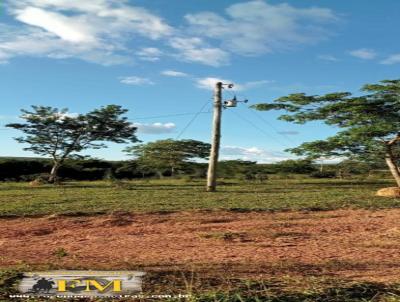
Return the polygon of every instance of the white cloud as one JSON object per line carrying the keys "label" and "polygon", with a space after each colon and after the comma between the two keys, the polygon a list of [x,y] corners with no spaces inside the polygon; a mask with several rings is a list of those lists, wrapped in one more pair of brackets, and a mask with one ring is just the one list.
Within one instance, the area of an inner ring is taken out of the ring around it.
{"label": "white cloud", "polygon": [[[11,29],[9,28],[3,31],[0,27],[0,60],[4,63],[16,56],[24,56],[41,57],[45,56],[57,59],[75,57],[91,62],[102,63],[100,64],[107,65],[125,63],[130,62],[127,57],[112,52],[112,49],[108,50],[108,46],[104,46],[104,52],[96,48],[89,47],[89,50],[85,45],[77,44],[73,45],[69,42],[56,38],[50,33],[35,28],[31,28],[27,31]],[[13,34],[13,37],[8,37]]]}
{"label": "white cloud", "polygon": [[[234,83],[230,80],[212,77],[209,77],[205,78],[200,78],[196,80],[196,85],[197,87],[202,89],[213,90],[217,82],[221,82],[225,84],[227,84]],[[235,90],[237,88],[236,84],[235,86]]]}
{"label": "white cloud", "polygon": [[265,152],[257,147],[254,147],[246,148],[234,146],[226,146],[221,149],[225,155],[260,155],[264,153]]}
{"label": "white cloud", "polygon": [[159,61],[161,56],[163,55],[162,51],[160,49],[152,47],[147,47],[149,48],[143,48],[136,54],[139,55],[140,59],[146,61],[153,61],[151,62]]}
{"label": "white cloud", "polygon": [[140,133],[149,134],[159,134],[170,133],[174,131],[176,127],[177,126],[173,123],[156,123],[150,124],[134,123],[134,126],[138,128],[138,132]]}
{"label": "white cloud", "polygon": [[391,55],[382,61],[380,62],[383,64],[387,65],[391,65],[395,64],[400,63],[400,53],[396,54]]}
{"label": "white cloud", "polygon": [[170,46],[178,51],[178,55],[176,55],[177,58],[184,61],[200,63],[216,67],[228,64],[229,60],[229,54],[225,51],[221,49],[207,46],[205,42],[201,39],[196,37],[191,38],[187,38],[175,37],[169,41]]}
{"label": "white cloud", "polygon": [[28,7],[18,12],[16,19],[24,23],[41,28],[50,33],[54,34],[63,40],[75,43],[90,43],[96,40],[94,36],[90,31],[90,27],[77,21],[75,17],[67,17],[61,14],[52,12],[48,12],[42,9],[32,7]]}
{"label": "white cloud", "polygon": [[219,40],[225,49],[244,55],[257,55],[270,52],[281,49],[287,49],[299,44],[304,44],[316,42],[327,37],[328,33],[324,27],[327,23],[339,20],[332,10],[325,8],[312,7],[310,8],[297,8],[285,3],[276,5],[260,0],[252,1],[234,4],[230,6],[225,10],[226,16],[220,15],[213,12],[202,12],[194,14],[189,14],[185,16],[191,32],[198,35]]}
{"label": "white cloud", "polygon": [[351,55],[358,58],[366,60],[370,60],[375,58],[377,54],[376,53],[374,50],[365,48],[363,48],[359,49],[353,50],[349,52],[350,54]]}
{"label": "white cloud", "polygon": [[[5,0],[6,12],[17,21],[18,25],[6,27],[0,24],[0,64],[5,63],[12,58],[18,56],[50,57],[55,59],[76,58],[105,65],[132,63],[136,59],[154,62],[168,56],[185,62],[202,64],[216,67],[229,64],[231,53],[246,55],[259,55],[301,44],[313,43],[327,37],[326,26],[328,22],[337,21],[337,17],[331,9],[313,7],[309,8],[297,8],[287,4],[271,4],[267,1],[258,0],[234,4],[226,8],[224,15],[213,12],[203,12],[185,15],[186,26],[172,27],[159,16],[142,7],[134,6],[127,0],[93,0],[89,1],[73,0]],[[152,40],[150,45],[154,45],[154,40],[158,40],[157,48],[153,47],[140,48],[136,43],[142,43],[145,39]],[[136,53],[131,49],[139,49]]]}
{"label": "white cloud", "polygon": [[129,85],[141,86],[146,85],[154,85],[154,82],[147,78],[144,78],[136,76],[129,76],[125,77],[121,77],[120,80],[121,83]]}
{"label": "white cloud", "polygon": [[171,70],[165,70],[161,72],[162,75],[172,77],[185,77],[189,76],[188,74],[183,72]]}
{"label": "white cloud", "polygon": [[234,84],[234,87],[233,87],[235,91],[241,91],[259,86],[271,83],[275,82],[274,81],[266,80],[252,81],[240,84],[230,80],[213,77],[208,77],[204,78],[200,78],[196,80],[196,85],[197,87],[202,89],[213,90],[217,82],[221,82],[225,84]]}
{"label": "white cloud", "polygon": [[0,25],[0,61],[4,62],[15,56],[27,56],[48,57],[60,59],[72,57],[105,65],[125,63],[132,62],[132,54],[128,45],[131,40],[138,36],[154,40],[170,36],[174,30],[159,17],[149,12],[145,8],[130,6],[126,1],[108,0],[93,0],[86,4],[76,0],[28,0],[12,1],[8,0],[6,5],[8,13],[20,22],[19,26],[8,27]]}
{"label": "white cloud", "polygon": [[44,8],[48,8],[60,10],[66,10],[75,9],[81,12],[90,12],[94,13],[102,10],[106,6],[111,2],[108,0],[93,0],[84,2],[80,0],[20,0],[12,3],[15,7],[23,8],[30,5],[34,5],[38,7]]}
{"label": "white cloud", "polygon": [[127,1],[111,0],[91,0],[90,3],[82,4],[83,1],[75,0],[28,0],[10,1],[8,3],[11,13],[18,17],[28,7],[40,8],[52,12],[57,12],[65,17],[70,15],[71,21],[84,21],[85,25],[97,36],[106,33],[119,35],[124,32],[129,33],[136,33],[152,39],[157,39],[161,37],[170,35],[173,31],[172,27],[165,23],[163,19],[151,13],[146,9],[129,5]]}
{"label": "white cloud", "polygon": [[317,58],[321,60],[333,62],[336,62],[340,60],[336,57],[332,55],[326,54],[324,55],[318,55],[318,57]]}
{"label": "white cloud", "polygon": [[294,157],[289,156],[283,152],[279,151],[269,151],[256,147],[225,146],[221,148],[221,158],[225,160],[241,159],[242,160],[256,161],[260,163],[268,163],[280,161],[292,158]]}

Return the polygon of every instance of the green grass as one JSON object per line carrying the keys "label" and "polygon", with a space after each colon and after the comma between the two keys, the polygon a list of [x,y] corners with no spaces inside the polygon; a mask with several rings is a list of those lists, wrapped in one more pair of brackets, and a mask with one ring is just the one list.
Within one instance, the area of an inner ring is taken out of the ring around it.
{"label": "green grass", "polygon": [[31,187],[26,183],[0,183],[0,216],[30,216],[55,214],[80,215],[104,213],[116,211],[152,212],[165,211],[198,210],[209,210],[222,209],[236,211],[249,211],[253,210],[268,211],[301,210],[325,210],[341,208],[383,208],[398,207],[400,203],[397,199],[378,197],[374,196],[377,189],[395,185],[391,180],[364,180],[310,179],[270,180],[263,183],[242,183],[225,180],[216,193],[207,193],[204,189],[204,181],[162,180],[119,182],[69,182],[59,186],[47,185],[36,187]]}

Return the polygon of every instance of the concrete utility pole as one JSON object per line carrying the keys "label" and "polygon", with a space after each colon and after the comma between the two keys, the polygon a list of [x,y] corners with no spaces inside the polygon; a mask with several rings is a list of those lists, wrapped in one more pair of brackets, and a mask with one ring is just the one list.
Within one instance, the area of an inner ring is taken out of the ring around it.
{"label": "concrete utility pole", "polygon": [[208,171],[207,178],[207,192],[216,192],[216,182],[217,178],[216,171],[218,161],[220,144],[221,132],[221,126],[222,104],[222,90],[223,82],[217,82],[215,86],[214,93],[214,111],[213,118],[212,139],[212,143],[209,161]]}

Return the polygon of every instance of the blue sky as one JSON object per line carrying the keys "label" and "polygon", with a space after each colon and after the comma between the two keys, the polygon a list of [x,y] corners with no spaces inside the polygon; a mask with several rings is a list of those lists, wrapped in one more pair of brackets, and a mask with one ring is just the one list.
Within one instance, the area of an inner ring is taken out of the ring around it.
{"label": "blue sky", "polygon": [[[7,1],[2,0],[0,20],[0,98],[1,102],[0,121],[1,156],[33,156],[12,139],[19,134],[14,130],[5,130],[4,125],[17,119],[20,109],[35,105],[45,105],[69,109],[71,113],[82,113],[106,104],[118,104],[129,109],[129,118],[139,127],[138,136],[143,142],[167,138],[177,138],[193,116],[176,114],[198,112],[203,105],[204,110],[180,137],[209,141],[210,136],[212,84],[218,79],[237,84],[232,91],[224,91],[224,99],[230,99],[235,92],[240,99],[247,98],[251,104],[266,101],[295,92],[318,94],[336,91],[349,91],[357,93],[362,84],[398,77],[400,58],[400,46],[398,39],[400,2],[396,0],[369,1],[359,0],[338,1],[312,0],[280,1],[150,0],[93,0],[89,1],[67,0],[29,0]],[[307,141],[323,138],[335,133],[335,129],[319,124],[296,125],[276,120],[277,112],[252,112],[245,103],[223,111],[222,157],[226,159],[240,158],[269,162],[289,158],[282,150]],[[126,158],[122,145],[110,145],[108,149],[85,152],[96,157],[115,160]]]}

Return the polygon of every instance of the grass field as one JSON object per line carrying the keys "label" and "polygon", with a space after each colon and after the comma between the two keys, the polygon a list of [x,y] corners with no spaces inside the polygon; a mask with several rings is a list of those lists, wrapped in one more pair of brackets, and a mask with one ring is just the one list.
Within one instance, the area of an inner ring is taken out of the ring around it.
{"label": "grass field", "polygon": [[[59,244],[64,244],[63,237],[77,230],[63,230],[67,222],[76,228],[81,224],[96,231],[95,227],[100,226],[104,233],[107,228],[114,228],[116,234],[130,231],[131,241],[136,236],[154,236],[170,223],[170,228],[165,231],[165,236],[173,236],[170,231],[179,226],[182,237],[187,227],[192,228],[193,242],[203,248],[214,245],[222,251],[226,248],[235,253],[241,249],[252,248],[267,251],[292,251],[291,244],[298,245],[296,249],[307,243],[318,245],[317,236],[321,241],[326,228],[333,228],[331,242],[341,238],[341,233],[349,232],[361,244],[361,239],[365,234],[377,240],[359,248],[374,257],[374,250],[383,255],[397,254],[397,249],[400,245],[400,237],[395,229],[398,214],[387,213],[391,226],[380,226],[379,209],[400,208],[398,199],[375,197],[375,192],[381,188],[395,185],[391,180],[283,179],[273,179],[262,183],[222,180],[217,193],[205,193],[203,180],[190,181],[165,179],[116,182],[99,181],[95,182],[67,182],[57,186],[45,185],[33,187],[26,183],[0,183],[0,214],[2,221],[3,232],[16,232],[22,237],[14,242],[18,246],[26,238],[38,243],[37,248],[50,260],[44,265],[21,261],[14,265],[0,266],[0,301],[8,301],[7,294],[16,291],[13,287],[18,274],[23,271],[69,267],[77,260],[76,267],[84,267],[79,263],[79,254],[73,250],[73,244],[66,249],[65,255],[51,255],[50,244],[38,245],[47,238],[61,238]],[[380,262],[366,263],[327,259],[322,262],[306,265],[300,262],[279,262],[274,269],[281,273],[275,277],[269,272],[263,277],[257,269],[257,264],[237,260],[242,272],[229,275],[228,270],[211,263],[203,263],[203,270],[189,271],[183,265],[181,270],[167,266],[161,269],[149,270],[145,280],[145,291],[153,293],[173,293],[194,294],[190,301],[296,301],[377,301],[381,302],[400,301],[400,286],[397,282],[372,281],[342,277],[334,276],[335,271],[352,272],[356,274],[358,270],[373,271],[374,266],[385,275],[385,264]],[[127,212],[140,213],[144,216],[134,216],[134,223],[114,225],[113,214],[119,220]],[[346,209],[371,209],[378,210],[374,217],[364,211],[361,219]],[[12,260],[13,248],[8,247],[8,256],[2,257],[0,248],[0,263]],[[359,221],[362,227],[359,234],[348,228]],[[265,212],[276,212],[276,216],[257,217]],[[342,209],[340,213],[318,213],[322,211]],[[161,229],[145,229],[153,223],[158,224]],[[199,226],[184,224],[194,218]],[[81,239],[92,238],[89,233],[84,233]],[[127,261],[131,270],[137,264]],[[354,246],[350,241],[347,246],[350,252]],[[260,224],[251,227],[252,219]],[[137,228],[142,229],[141,234],[135,234]],[[368,221],[377,224],[364,226]],[[304,217],[302,212],[312,212]],[[265,225],[267,232],[259,227]],[[14,226],[20,223],[21,230]],[[207,214],[207,210],[212,210],[213,214]],[[167,213],[173,216],[158,215]],[[13,227],[6,227],[15,222]],[[26,223],[25,230],[21,225]],[[248,229],[240,229],[242,225]],[[189,211],[195,211],[197,216]],[[270,271],[270,267],[263,269]],[[233,261],[230,266],[236,265]]]}
{"label": "grass field", "polygon": [[[279,279],[275,278],[265,281],[256,281],[233,279],[222,277],[204,278],[190,272],[165,272],[161,274],[151,274],[145,277],[145,283],[150,285],[143,288],[144,295],[148,293],[155,294],[168,294],[172,296],[179,293],[191,296],[187,300],[169,299],[143,299],[134,301],[168,301],[209,302],[396,302],[400,301],[400,285],[395,284],[391,285],[375,282],[345,282],[341,280],[326,278],[312,278],[294,279],[289,277]],[[12,284],[18,277],[18,271],[0,272],[0,301],[9,301],[6,294],[14,292]],[[51,299],[51,301],[92,301],[94,300],[64,299]],[[40,299],[21,300],[19,301],[41,302],[50,300]],[[116,301],[109,299],[95,299],[95,301]],[[118,301],[132,301],[125,299],[118,299]],[[163,279],[164,283],[161,286],[159,281]]]}
{"label": "grass field", "polygon": [[374,196],[376,190],[380,188],[395,185],[391,180],[370,180],[366,181],[352,180],[290,179],[286,180],[271,180],[264,183],[240,183],[236,181],[223,181],[216,193],[207,193],[204,189],[204,181],[160,180],[116,182],[69,182],[58,186],[44,185],[37,187],[31,187],[26,183],[0,183],[0,216],[36,216],[56,214],[78,215],[83,214],[100,214],[115,211],[150,212],[169,211],[223,209],[237,211],[249,211],[253,210],[268,211],[301,210],[323,210],[343,208],[383,208],[398,207],[399,203],[396,199],[384,198]]}

